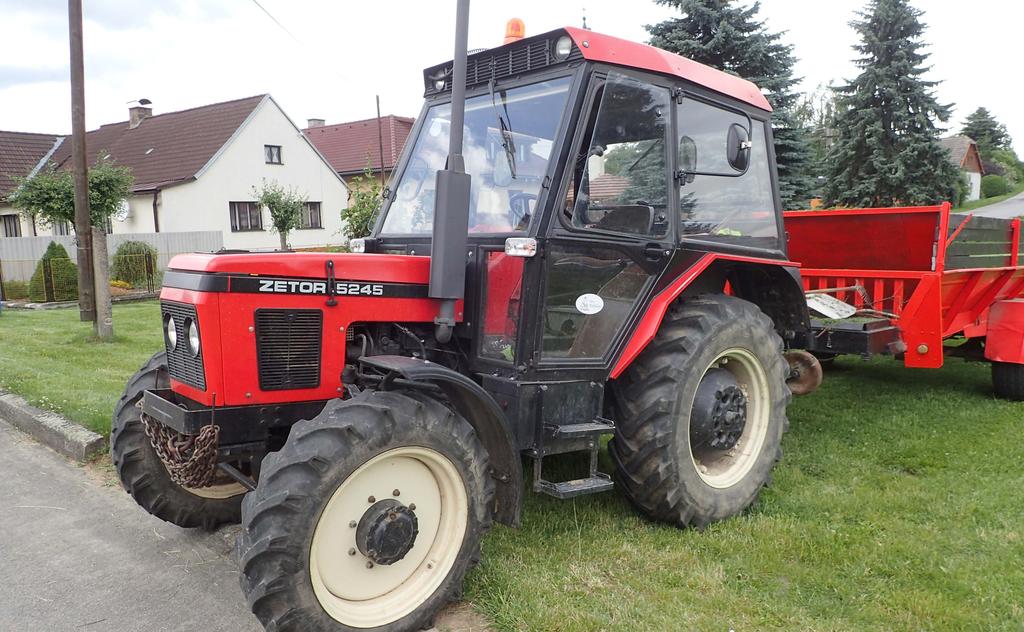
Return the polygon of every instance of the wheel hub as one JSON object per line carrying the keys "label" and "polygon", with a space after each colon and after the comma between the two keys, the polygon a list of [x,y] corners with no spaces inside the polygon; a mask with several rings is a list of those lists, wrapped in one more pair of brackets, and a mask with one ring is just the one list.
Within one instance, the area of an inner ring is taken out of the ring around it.
{"label": "wheel hub", "polygon": [[359,521],[356,532],[356,544],[361,554],[375,564],[382,565],[390,565],[402,560],[414,546],[418,532],[418,522],[415,512],[409,507],[394,499],[387,499],[376,502],[367,510]]}
{"label": "wheel hub", "polygon": [[691,414],[691,444],[694,448],[705,446],[718,450],[728,450],[734,447],[742,435],[746,424],[747,412],[747,399],[732,373],[722,368],[713,368],[708,370],[697,389]]}

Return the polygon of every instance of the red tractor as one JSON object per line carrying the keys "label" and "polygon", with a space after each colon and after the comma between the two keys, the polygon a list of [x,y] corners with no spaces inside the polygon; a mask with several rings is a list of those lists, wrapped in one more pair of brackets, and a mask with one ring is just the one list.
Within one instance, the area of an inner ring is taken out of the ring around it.
{"label": "red tractor", "polygon": [[[115,412],[110,448],[123,485],[146,511],[186,528],[242,521],[238,546],[243,590],[258,620],[272,630],[413,630],[429,624],[438,610],[457,596],[492,521],[518,525],[526,470],[533,491],[564,499],[619,488],[640,511],[654,520],[698,528],[740,513],[754,502],[780,456],[792,378],[786,349],[806,347],[810,324],[798,267],[787,258],[768,104],[754,84],[658,49],[570,27],[466,56],[466,0],[461,0],[455,60],[425,70],[425,101],[370,238],[353,242],[352,253],[230,252],[176,256],[164,278],[161,303],[166,348],[131,379]],[[552,481],[550,465],[573,453],[580,478]],[[599,451],[606,436],[615,476],[599,471]]]}

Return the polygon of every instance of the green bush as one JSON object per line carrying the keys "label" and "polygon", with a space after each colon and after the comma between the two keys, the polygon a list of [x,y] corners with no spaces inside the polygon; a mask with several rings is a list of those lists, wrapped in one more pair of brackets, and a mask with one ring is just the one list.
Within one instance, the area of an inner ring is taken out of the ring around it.
{"label": "green bush", "polygon": [[28,285],[26,282],[18,281],[8,281],[3,283],[2,293],[3,295],[3,300],[22,300],[28,298]]}
{"label": "green bush", "polygon": [[77,272],[77,266],[73,263],[64,247],[55,242],[51,242],[36,268],[30,280],[28,287],[28,298],[34,302],[73,301],[78,299]]}
{"label": "green bush", "polygon": [[1011,190],[1007,181],[1003,176],[995,175],[987,175],[982,178],[981,187],[981,194],[982,198],[989,198],[1004,195]]}
{"label": "green bush", "polygon": [[144,287],[149,285],[150,277],[156,272],[157,252],[150,244],[138,241],[125,241],[117,249],[113,258],[111,273],[111,279],[127,283],[134,287]]}

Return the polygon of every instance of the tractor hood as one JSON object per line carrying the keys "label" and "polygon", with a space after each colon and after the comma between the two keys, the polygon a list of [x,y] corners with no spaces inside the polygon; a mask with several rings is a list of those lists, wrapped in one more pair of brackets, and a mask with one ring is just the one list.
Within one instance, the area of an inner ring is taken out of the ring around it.
{"label": "tractor hood", "polygon": [[373,281],[387,283],[428,284],[430,258],[424,256],[342,253],[302,252],[289,253],[275,252],[260,253],[250,252],[227,253],[189,254],[175,256],[169,263],[168,274],[172,276],[176,273],[196,273],[232,277],[263,277],[312,279],[323,280],[328,277],[329,262],[333,262],[333,276],[340,281]]}

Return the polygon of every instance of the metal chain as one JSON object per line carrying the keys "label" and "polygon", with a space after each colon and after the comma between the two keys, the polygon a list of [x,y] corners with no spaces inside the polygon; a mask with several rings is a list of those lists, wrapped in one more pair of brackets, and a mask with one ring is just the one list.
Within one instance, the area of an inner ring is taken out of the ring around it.
{"label": "metal chain", "polygon": [[145,432],[158,456],[165,466],[173,482],[183,487],[195,489],[210,486],[216,477],[217,471],[219,435],[220,430],[218,426],[211,424],[203,427],[197,435],[183,435],[154,420],[143,412],[141,416]]}

